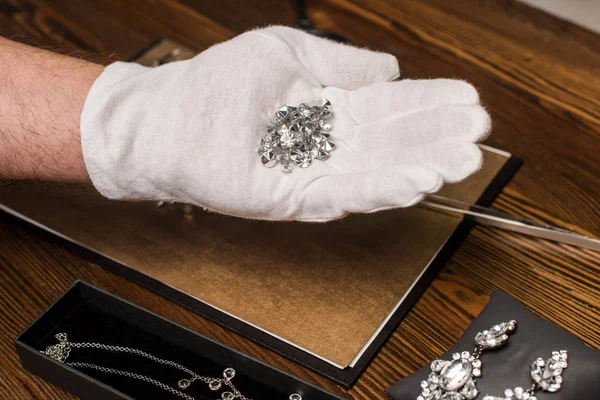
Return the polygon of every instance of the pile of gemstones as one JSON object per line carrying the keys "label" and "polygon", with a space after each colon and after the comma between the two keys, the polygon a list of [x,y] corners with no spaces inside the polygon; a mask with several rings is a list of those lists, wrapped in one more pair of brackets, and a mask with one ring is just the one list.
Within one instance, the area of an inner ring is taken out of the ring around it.
{"label": "pile of gemstones", "polygon": [[335,149],[335,145],[329,138],[332,127],[329,121],[333,114],[331,104],[328,100],[323,99],[320,106],[312,106],[302,103],[298,107],[288,106],[283,106],[276,112],[274,121],[266,126],[266,133],[262,139],[258,150],[263,166],[270,168],[280,163],[284,172],[293,172],[293,164],[303,169],[310,166],[314,160],[325,160],[329,158],[331,151]]}

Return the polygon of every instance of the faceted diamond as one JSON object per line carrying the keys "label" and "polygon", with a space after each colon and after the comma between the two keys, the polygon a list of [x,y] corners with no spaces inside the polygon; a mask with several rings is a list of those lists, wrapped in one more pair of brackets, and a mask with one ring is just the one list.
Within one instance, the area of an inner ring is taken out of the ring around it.
{"label": "faceted diamond", "polygon": [[266,132],[270,135],[274,134],[275,133],[277,129],[276,129],[275,125],[269,124],[266,127]]}
{"label": "faceted diamond", "polygon": [[432,371],[437,372],[441,371],[446,365],[450,363],[450,361],[440,360],[439,359],[433,361],[430,366],[432,370]]}
{"label": "faceted diamond", "polygon": [[310,154],[313,159],[317,158],[319,155],[320,154],[319,147],[315,146],[311,146],[309,152],[310,150]]}
{"label": "faceted diamond", "polygon": [[461,394],[454,392],[447,392],[449,393],[445,393],[441,398],[441,400],[464,400],[464,398]]}
{"label": "faceted diamond", "polygon": [[230,380],[234,378],[236,374],[236,371],[232,368],[228,368],[224,370],[223,375],[224,378]]}
{"label": "faceted diamond", "polygon": [[289,396],[289,400],[301,400],[303,399],[301,395],[296,393],[293,394]]}
{"label": "faceted diamond", "polygon": [[270,168],[274,166],[277,162],[277,157],[274,151],[270,150],[262,154],[261,159],[263,166]]}
{"label": "faceted diamond", "polygon": [[327,140],[325,141],[320,143],[320,147],[322,151],[323,150],[329,152],[333,151],[335,148],[335,144]]}
{"label": "faceted diamond", "polygon": [[221,394],[221,399],[224,400],[233,400],[235,397],[236,396],[232,393],[227,391]]}
{"label": "faceted diamond", "polygon": [[454,361],[443,368],[440,373],[440,380],[439,384],[442,389],[452,391],[462,388],[469,379],[470,379],[472,370],[472,365],[466,360],[459,359]]}
{"label": "faceted diamond", "polygon": [[190,380],[186,379],[182,379],[178,381],[178,387],[181,389],[185,389],[189,387],[191,383]]}
{"label": "faceted diamond", "polygon": [[292,172],[292,165],[283,161],[290,161],[303,168],[309,167],[314,159],[325,160],[329,158],[330,152],[336,147],[329,139],[329,132],[332,128],[330,123],[325,120],[332,110],[331,104],[327,99],[323,99],[320,106],[310,106],[304,103],[300,104],[298,108],[286,105],[280,108],[276,113],[274,122],[266,125],[267,132],[261,141],[258,151],[264,166],[271,167],[280,162],[282,163],[282,171],[287,172]]}
{"label": "faceted diamond", "polygon": [[295,143],[297,143],[299,139],[296,132],[295,132],[286,128],[283,130],[280,129],[280,144],[283,149],[287,149],[292,147]]}
{"label": "faceted diamond", "polygon": [[315,158],[319,160],[323,161],[327,160],[330,156],[329,152],[324,151],[320,150]]}
{"label": "faceted diamond", "polygon": [[431,372],[429,375],[427,380],[430,388],[437,388],[439,381],[439,377],[435,372]]}
{"label": "faceted diamond", "polygon": [[310,166],[312,162],[312,157],[309,150],[304,144],[300,144],[293,147],[291,151],[291,160],[297,165],[301,168],[306,168]]}
{"label": "faceted diamond", "polygon": [[507,333],[511,333],[515,329],[516,325],[516,321],[511,321],[509,322],[504,322],[500,324],[494,326],[488,330],[478,333],[475,338],[475,341],[477,345],[485,349],[490,349],[499,347],[505,344],[508,339]]}
{"label": "faceted diamond", "polygon": [[222,386],[222,384],[220,381],[216,380],[213,380],[208,383],[209,390],[215,391],[219,390]]}
{"label": "faceted diamond", "polygon": [[310,108],[311,107],[304,103],[301,103],[298,108],[298,110],[300,113],[302,115],[306,117],[310,117],[311,113]]}
{"label": "faceted diamond", "polygon": [[561,387],[563,379],[561,375],[563,371],[568,365],[567,360],[568,356],[566,352],[553,352],[550,358],[545,361],[543,359],[539,358],[530,365],[530,371],[532,379],[544,390],[550,392],[558,391]]}
{"label": "faceted diamond", "polygon": [[276,119],[281,120],[286,118],[289,114],[288,106],[282,106],[276,113]]}
{"label": "faceted diamond", "polygon": [[524,392],[524,389],[520,387],[516,387],[514,390],[514,395],[518,398],[520,399],[522,396]]}
{"label": "faceted diamond", "polygon": [[288,160],[283,160],[281,161],[282,167],[282,171],[288,173],[292,172],[293,170]]}
{"label": "faceted diamond", "polygon": [[474,379],[469,379],[463,388],[460,392],[460,394],[464,396],[467,399],[471,400],[476,398],[478,394],[478,391],[473,380]]}
{"label": "faceted diamond", "polygon": [[322,131],[327,132],[331,131],[332,127],[333,126],[329,123],[322,120],[321,120],[319,124]]}

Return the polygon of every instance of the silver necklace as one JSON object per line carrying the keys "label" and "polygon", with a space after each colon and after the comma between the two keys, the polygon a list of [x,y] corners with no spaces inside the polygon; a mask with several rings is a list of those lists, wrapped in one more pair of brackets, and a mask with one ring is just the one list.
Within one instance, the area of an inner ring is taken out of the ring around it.
{"label": "silver necklace", "polygon": [[[79,348],[89,348],[122,353],[131,354],[143,357],[159,364],[168,365],[177,369],[190,375],[190,377],[179,380],[177,384],[178,388],[182,390],[188,389],[194,381],[201,381],[207,384],[209,389],[213,391],[221,390],[224,386],[230,389],[221,393],[221,400],[252,400],[241,394],[235,387],[231,380],[235,377],[236,371],[232,368],[226,368],[223,372],[223,378],[206,377],[195,373],[191,370],[173,361],[162,359],[140,350],[127,347],[108,345],[90,342],[77,343],[69,342],[66,333],[58,333],[55,336],[59,343],[55,345],[48,346],[45,351],[40,351],[61,363],[76,368],[89,368],[104,372],[128,377],[134,379],[145,381],[187,400],[194,400],[194,398],[166,384],[152,378],[131,372],[99,366],[95,364],[76,362],[66,362],[72,349]],[[302,400],[301,395],[293,394],[289,399],[296,400]]]}

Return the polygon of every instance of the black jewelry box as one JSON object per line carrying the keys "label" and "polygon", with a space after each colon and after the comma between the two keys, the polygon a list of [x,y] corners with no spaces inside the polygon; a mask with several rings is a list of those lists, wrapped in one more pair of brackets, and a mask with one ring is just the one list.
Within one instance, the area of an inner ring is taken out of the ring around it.
{"label": "black jewelry box", "polygon": [[[59,362],[40,352],[48,346],[58,344],[55,333],[67,333],[70,342],[91,342],[136,348],[158,357],[176,362],[203,376],[220,378],[225,368],[235,368],[236,375],[232,382],[241,393],[252,399],[288,399],[292,393],[300,394],[304,400],[319,400],[342,399],[323,390],[181,326],[136,305],[82,281],[78,281],[15,339],[15,345],[23,366],[31,372],[84,399],[110,400],[115,399],[178,399],[182,398],[146,382],[95,370],[74,368]],[[72,350],[67,362],[85,362],[146,375],[175,388],[179,379],[188,377],[182,372],[172,367],[155,363],[139,356],[99,350],[78,348]],[[205,383],[197,381],[184,392],[196,399],[216,399],[222,391],[210,391]]]}

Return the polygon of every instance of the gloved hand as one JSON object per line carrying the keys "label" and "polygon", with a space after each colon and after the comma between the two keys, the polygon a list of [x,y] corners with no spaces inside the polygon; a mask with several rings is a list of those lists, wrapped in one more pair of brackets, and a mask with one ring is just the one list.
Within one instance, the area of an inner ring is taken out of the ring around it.
{"label": "gloved hand", "polygon": [[[480,167],[482,154],[475,142],[483,138],[490,129],[490,117],[480,105],[476,90],[465,82],[445,79],[392,81],[400,75],[394,56],[339,44],[289,28],[276,26],[247,32],[229,41],[213,46],[191,60],[176,62],[155,68],[120,62],[108,66],[94,84],[88,95],[81,118],[81,132],[84,157],[89,174],[96,188],[105,196],[112,199],[163,200],[191,203],[221,213],[254,219],[279,220],[326,221],[342,217],[348,213],[364,213],[416,204],[426,194],[439,190],[444,182],[454,182],[464,179]],[[317,104],[323,98],[330,99],[333,109],[331,140],[338,146],[327,161],[316,161],[308,168],[284,173],[278,168],[264,168],[257,153],[266,125],[281,105]]]}

